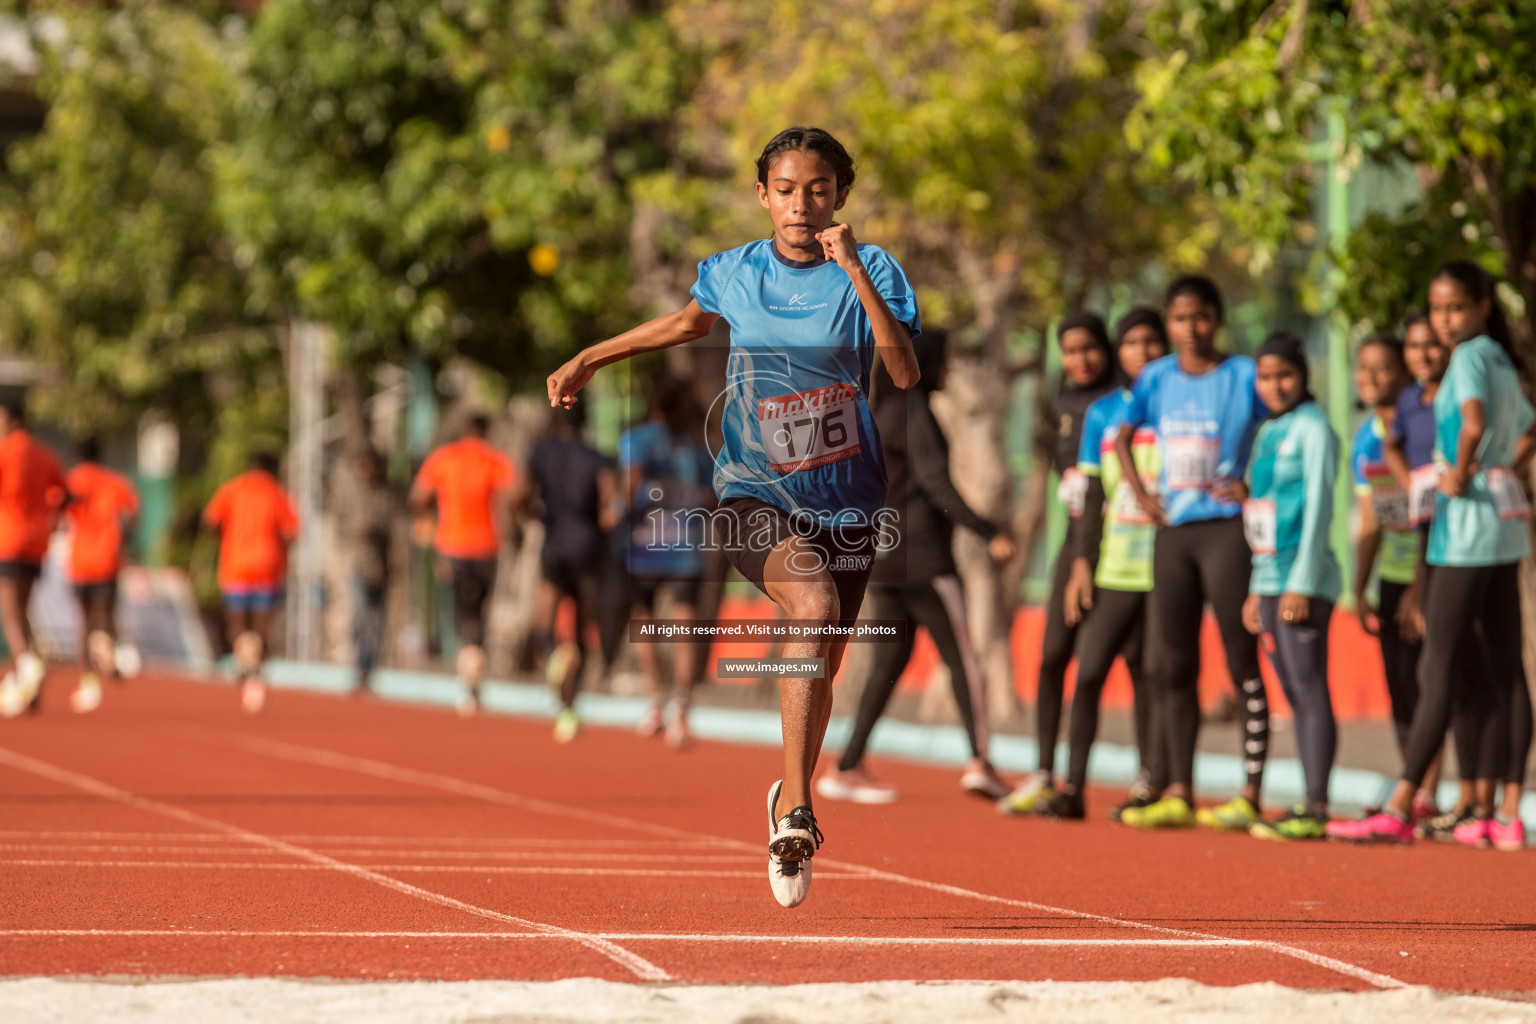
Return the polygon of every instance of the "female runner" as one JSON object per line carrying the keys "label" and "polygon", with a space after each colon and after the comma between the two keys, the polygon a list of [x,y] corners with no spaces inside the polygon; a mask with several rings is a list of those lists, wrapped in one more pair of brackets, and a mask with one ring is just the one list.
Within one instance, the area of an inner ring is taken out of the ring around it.
{"label": "female runner", "polygon": [[851,227],[833,221],[854,182],[854,164],[841,143],[821,129],[797,127],[782,131],[767,144],[757,162],[756,192],[772,223],[773,236],[704,259],[688,306],[584,350],[548,378],[550,403],[569,407],[597,369],[633,356],[702,339],[722,317],[731,327],[731,346],[724,392],[723,439],[712,482],[721,504],[710,525],[733,565],[778,605],[784,618],[811,625],[805,638],[785,643],[781,653],[791,659],[824,659],[824,676],[781,681],[784,777],[768,788],[769,878],[775,897],[786,908],[802,903],[810,887],[812,858],[823,839],[811,806],[811,781],[832,707],[831,685],[847,643],[838,633],[856,621],[872,565],[876,534],[886,517],[887,480],[879,438],[867,404],[872,359],[878,350],[897,388],[912,388],[920,374],[910,338],[921,332],[917,301],[900,265],[885,250],[855,241]]}
{"label": "female runner", "polygon": [[[1078,673],[1069,722],[1070,754],[1067,782],[1042,810],[1056,819],[1083,819],[1089,754],[1097,732],[1101,692],[1116,657],[1123,656],[1134,690],[1136,736],[1141,760],[1139,776],[1127,800],[1110,811],[1115,821],[1126,807],[1143,807],[1154,801],[1167,780],[1162,734],[1150,720],[1152,701],[1144,682],[1145,610],[1152,583],[1152,556],[1155,527],[1134,500],[1113,449],[1131,397],[1131,387],[1148,364],[1167,355],[1168,343],[1161,313],[1148,307],[1136,307],[1119,320],[1116,330],[1116,357],[1127,385],[1095,401],[1086,412],[1077,468],[1088,482],[1080,539],[1064,598],[1064,619],[1070,627],[1080,626],[1077,647]],[[1157,479],[1156,431],[1143,427],[1133,439],[1134,456],[1144,481]]]}
{"label": "female runner", "polygon": [[1047,604],[1036,700],[1037,770],[1024,777],[1016,788],[997,804],[1001,814],[1030,814],[1043,810],[1056,794],[1053,775],[1064,700],[1065,676],[1072,658],[1078,632],[1076,619],[1068,620],[1064,613],[1064,595],[1080,543],[1088,480],[1076,469],[1086,413],[1093,403],[1116,389],[1118,374],[1107,331],[1101,317],[1085,310],[1065,315],[1056,328],[1062,363],[1062,386],[1054,407],[1052,448],[1053,465],[1060,477],[1058,496],[1068,513],[1068,527],[1052,573],[1052,585]]}
{"label": "female runner", "polygon": [[[1435,570],[1424,600],[1425,638],[1419,668],[1420,698],[1411,725],[1403,774],[1384,808],[1358,821],[1332,823],[1329,836],[1357,842],[1412,842],[1411,804],[1443,741],[1457,689],[1477,740],[1478,813],[1455,828],[1456,842],[1515,851],[1524,848],[1524,829],[1517,809],[1531,734],[1531,712],[1522,663],[1522,628],[1518,574],[1519,561],[1530,553],[1528,523],[1530,508],[1519,479],[1536,449],[1531,434],[1536,415],[1521,389],[1506,322],[1487,273],[1469,261],[1451,261],[1434,274],[1429,291],[1431,325],[1453,354],[1435,399],[1435,463],[1441,471],[1426,559]],[[1485,654],[1487,672],[1457,672],[1458,650],[1474,639]],[[1494,791],[1482,781],[1500,778],[1513,782],[1496,808]]]}
{"label": "female runner", "polygon": [[1328,630],[1342,579],[1329,539],[1340,447],[1338,437],[1307,388],[1308,370],[1302,341],[1290,333],[1278,332],[1266,340],[1257,353],[1257,388],[1272,417],[1257,432],[1250,464],[1250,497],[1244,506],[1244,520],[1253,557],[1253,576],[1243,614],[1250,633],[1271,637],[1270,659],[1294,714],[1297,745],[1305,779],[1306,801],[1275,822],[1254,822],[1249,831],[1260,839],[1322,839],[1327,822],[1330,777],[1337,746],[1337,727],[1331,704],[1328,676]]}
{"label": "female runner", "polygon": [[[1256,428],[1269,413],[1256,394],[1254,360],[1217,351],[1215,341],[1223,319],[1223,302],[1213,281],[1191,274],[1171,283],[1166,300],[1167,327],[1175,353],[1149,365],[1138,379],[1116,441],[1116,453],[1139,506],[1158,526],[1154,547],[1154,582],[1148,613],[1150,675],[1157,703],[1153,718],[1167,735],[1169,786],[1158,802],[1123,811],[1121,822],[1140,828],[1189,827],[1198,822],[1217,829],[1245,829],[1259,818],[1260,789],[1268,750],[1268,705],[1258,661],[1257,639],[1246,630],[1242,614],[1250,583],[1251,557],[1241,521],[1241,502],[1248,496],[1243,480]],[[1217,808],[1194,812],[1193,771],[1200,717],[1197,685],[1200,671],[1199,640],[1206,602],[1215,616],[1242,711],[1246,783],[1241,795]],[[1160,467],[1156,493],[1146,488],[1137,471],[1133,446],[1137,429],[1150,425],[1157,431]]]}

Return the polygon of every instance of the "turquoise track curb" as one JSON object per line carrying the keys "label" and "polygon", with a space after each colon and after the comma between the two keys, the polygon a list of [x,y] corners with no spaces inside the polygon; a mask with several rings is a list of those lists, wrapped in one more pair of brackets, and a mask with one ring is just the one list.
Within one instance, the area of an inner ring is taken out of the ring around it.
{"label": "turquoise track curb", "polygon": [[[969,747],[959,726],[929,725],[882,719],[870,736],[869,752],[934,765],[961,766],[969,759]],[[724,742],[777,747],[781,744],[780,717],[775,710],[695,706],[689,724],[697,737]],[[461,693],[457,680],[447,675],[417,671],[388,669],[375,672],[372,692],[381,699],[451,708]],[[351,668],[333,664],[272,660],[265,669],[272,687],[344,695],[353,690],[355,675]],[[540,684],[487,680],[481,691],[483,709],[492,713],[552,719],[559,708],[549,689]],[[1374,771],[1336,766],[1331,776],[1330,799],[1339,811],[1382,803],[1395,780]],[[586,693],[578,697],[578,713],[585,724],[625,728],[633,726],[649,706],[649,698]],[[1126,787],[1134,781],[1139,763],[1134,748],[1097,742],[1089,759],[1089,776],[1094,784]],[[1241,757],[1201,752],[1196,758],[1195,784],[1198,791],[1215,795],[1237,791],[1246,780]],[[1276,807],[1300,802],[1305,794],[1300,761],[1271,758],[1265,772],[1265,803]],[[1038,747],[1032,737],[1004,735],[992,737],[990,753],[994,765],[1004,772],[1025,772],[1038,765]],[[828,726],[827,749],[841,749],[851,732],[852,718],[834,717]],[[1527,793],[1520,808],[1526,821],[1536,820],[1536,793]],[[1452,806],[1457,795],[1454,782],[1442,783],[1438,797],[1443,806]],[[1057,770],[1065,772],[1065,748]]]}

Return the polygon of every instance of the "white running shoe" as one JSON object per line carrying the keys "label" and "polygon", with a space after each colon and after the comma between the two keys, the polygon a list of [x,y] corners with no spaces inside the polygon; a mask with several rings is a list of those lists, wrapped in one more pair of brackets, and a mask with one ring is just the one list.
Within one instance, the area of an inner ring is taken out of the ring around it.
{"label": "white running shoe", "polygon": [[102,704],[102,689],[99,677],[93,672],[83,673],[76,688],[71,695],[70,700],[71,708],[77,713],[87,713],[94,710]]}
{"label": "white running shoe", "polygon": [[46,666],[42,658],[32,651],[25,651],[15,659],[15,675],[24,707],[30,710],[39,696],[41,685],[46,674]]}
{"label": "white running shoe", "polygon": [[248,678],[241,685],[241,707],[247,714],[257,714],[264,708],[267,692],[266,684],[260,679]]}
{"label": "white running shoe", "polygon": [[811,858],[824,839],[808,807],[798,807],[776,821],[774,815],[782,784],[781,780],[775,782],[768,791],[767,806],[770,826],[769,859],[770,884],[775,898],[784,908],[792,908],[801,904],[808,894],[811,881]]}
{"label": "white running shoe", "polygon": [[897,802],[900,792],[894,787],[876,780],[860,767],[847,771],[833,770],[823,773],[815,782],[815,790],[818,795],[832,800],[845,801],[868,805],[881,805]]}
{"label": "white running shoe", "polygon": [[27,709],[27,703],[23,701],[19,684],[14,671],[6,673],[0,684],[0,717],[13,718],[22,714]]}
{"label": "white running shoe", "polygon": [[114,654],[114,665],[118,676],[122,679],[130,679],[136,677],[142,670],[142,656],[136,645],[128,641],[120,641],[116,646]]}
{"label": "white running shoe", "polygon": [[996,801],[1008,796],[1011,791],[1009,786],[991,768],[971,768],[962,775],[959,785],[964,792],[984,797]]}

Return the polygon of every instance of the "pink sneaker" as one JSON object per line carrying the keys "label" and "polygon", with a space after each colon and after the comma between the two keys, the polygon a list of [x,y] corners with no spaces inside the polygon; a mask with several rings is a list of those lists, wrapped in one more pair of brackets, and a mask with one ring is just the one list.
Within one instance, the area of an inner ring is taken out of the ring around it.
{"label": "pink sneaker", "polygon": [[1482,818],[1470,818],[1457,826],[1453,833],[1454,840],[1458,843],[1473,848],[1488,848],[1490,844],[1489,829],[1490,819]]}
{"label": "pink sneaker", "polygon": [[1358,843],[1411,844],[1414,840],[1414,830],[1408,822],[1390,813],[1379,812],[1357,820],[1331,822],[1325,827],[1328,838]]}
{"label": "pink sneaker", "polygon": [[1433,796],[1425,790],[1419,790],[1414,797],[1410,817],[1411,822],[1415,827],[1439,815],[1439,810]]}
{"label": "pink sneaker", "polygon": [[1488,838],[1496,849],[1508,852],[1517,852],[1523,850],[1526,844],[1525,828],[1522,819],[1516,818],[1509,824],[1503,824],[1492,818],[1488,823]]}

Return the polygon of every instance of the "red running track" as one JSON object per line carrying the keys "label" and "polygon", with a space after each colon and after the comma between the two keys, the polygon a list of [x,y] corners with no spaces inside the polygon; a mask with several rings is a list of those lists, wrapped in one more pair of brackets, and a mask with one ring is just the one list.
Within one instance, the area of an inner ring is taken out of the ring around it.
{"label": "red running track", "polygon": [[[955,772],[890,762],[877,767],[903,790],[903,802],[888,808],[822,806],[826,834],[810,901],[793,912],[776,906],[766,884],[764,795],[779,758],[774,750],[703,743],[681,755],[619,730],[590,729],[567,748],[551,743],[546,722],[490,716],[466,721],[436,709],[278,691],[261,717],[241,716],[233,687],[151,678],[108,691],[106,705],[89,717],[69,714],[64,677],[51,684],[41,716],[0,723],[0,975],[273,976],[464,979],[597,977],[623,981],[794,982],[892,979],[1139,980],[1175,976],[1221,985],[1270,980],[1297,987],[1360,989],[1409,983],[1468,991],[1536,990],[1536,853],[1504,854],[1428,845],[1405,850],[1274,844],[1214,833],[1140,834],[1097,820],[1079,825],[1005,819],[955,790]],[[1110,794],[1090,794],[1097,819]]]}

